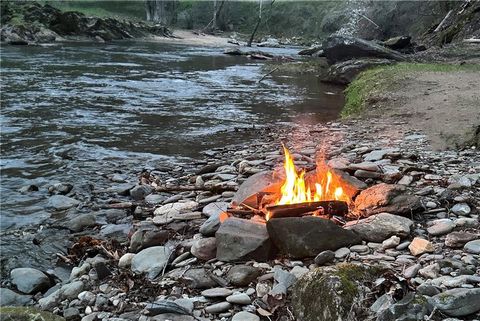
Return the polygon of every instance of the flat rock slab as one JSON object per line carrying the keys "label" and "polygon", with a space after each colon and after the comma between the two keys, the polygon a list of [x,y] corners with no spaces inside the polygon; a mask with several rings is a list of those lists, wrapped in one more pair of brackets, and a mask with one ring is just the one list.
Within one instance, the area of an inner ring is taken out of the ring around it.
{"label": "flat rock slab", "polygon": [[217,247],[217,260],[229,262],[240,260],[249,260],[266,261],[273,255],[273,249],[267,229],[265,224],[250,220],[235,218],[229,218],[222,223],[219,229],[216,233]]}
{"label": "flat rock slab", "polygon": [[275,176],[273,171],[264,171],[255,174],[251,176],[244,182],[240,186],[238,190],[235,194],[232,200],[232,205],[237,206],[242,203],[252,206],[256,205],[256,193],[263,191],[265,192],[272,188],[272,191],[276,191],[279,186],[281,182],[279,178]]}
{"label": "flat rock slab", "polygon": [[421,204],[418,196],[407,194],[405,186],[401,185],[395,185],[382,183],[371,187],[362,191],[355,200],[355,212],[364,216],[368,216],[384,212],[400,215],[408,215],[421,209]]}
{"label": "flat rock slab", "polygon": [[382,242],[386,239],[394,235],[401,237],[405,237],[409,235],[414,222],[407,218],[387,213],[380,213],[361,220],[348,222],[345,227],[346,228],[351,230],[358,234],[363,240],[373,242]]}
{"label": "flat rock slab", "polygon": [[233,291],[229,289],[223,288],[211,288],[213,289],[208,289],[201,292],[201,295],[209,298],[216,297],[227,297],[233,294]]}
{"label": "flat rock slab", "polygon": [[295,258],[312,257],[323,251],[330,250],[336,250],[342,247],[351,245],[361,243],[361,239],[355,232],[339,227],[333,221],[311,216],[309,217],[298,217],[280,218],[272,219],[267,222],[267,230],[273,242],[279,249],[284,254]]}

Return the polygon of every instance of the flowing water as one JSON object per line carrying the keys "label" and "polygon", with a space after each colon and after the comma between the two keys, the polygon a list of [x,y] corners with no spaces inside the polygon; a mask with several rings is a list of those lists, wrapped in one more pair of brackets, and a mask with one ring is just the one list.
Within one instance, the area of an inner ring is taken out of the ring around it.
{"label": "flowing water", "polygon": [[[2,46],[1,51],[2,90],[1,103],[1,226],[3,230],[30,224],[38,224],[52,215],[44,209],[48,195],[46,188],[54,182],[69,182],[78,185],[95,183],[95,177],[104,173],[106,168],[119,167],[136,167],[138,172],[149,162],[184,161],[199,157],[201,152],[215,147],[238,143],[248,138],[248,131],[232,131],[236,127],[248,127],[283,122],[316,122],[336,119],[343,102],[340,88],[321,85],[313,76],[270,76],[258,83],[265,72],[262,68],[263,62],[249,60],[245,57],[223,55],[220,48],[194,47],[143,42],[119,42],[102,45],[94,44],[60,44],[52,46]],[[41,190],[31,193],[20,193],[17,189],[30,184],[36,184]],[[297,49],[270,49],[278,54],[294,55]]]}

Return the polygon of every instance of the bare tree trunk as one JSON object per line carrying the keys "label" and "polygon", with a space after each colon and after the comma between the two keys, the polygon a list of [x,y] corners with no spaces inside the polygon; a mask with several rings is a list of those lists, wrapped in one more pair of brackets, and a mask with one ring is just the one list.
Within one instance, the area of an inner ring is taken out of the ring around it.
{"label": "bare tree trunk", "polygon": [[214,8],[213,17],[211,21],[203,29],[205,32],[212,24],[211,30],[215,30],[218,29],[217,19],[224,5],[224,3],[228,0],[222,0],[222,1],[217,9],[217,1],[215,0],[214,4]]}
{"label": "bare tree trunk", "polygon": [[261,22],[262,16],[262,0],[259,0],[259,13],[258,17],[257,22],[253,31],[247,44],[248,47],[251,47],[255,34],[256,33],[259,26]]}
{"label": "bare tree trunk", "polygon": [[145,3],[146,15],[147,21],[157,22],[166,25],[168,21],[166,6],[166,1],[164,0],[146,0]]}
{"label": "bare tree trunk", "polygon": [[216,30],[217,28],[217,0],[214,0],[213,3],[213,12],[212,25],[212,29]]}

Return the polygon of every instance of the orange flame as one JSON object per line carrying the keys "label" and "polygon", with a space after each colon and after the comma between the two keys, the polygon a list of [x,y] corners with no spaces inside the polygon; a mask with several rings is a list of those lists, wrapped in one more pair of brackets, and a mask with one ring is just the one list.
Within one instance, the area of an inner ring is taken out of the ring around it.
{"label": "orange flame", "polygon": [[287,148],[284,145],[285,161],[284,165],[285,173],[285,180],[280,190],[281,194],[275,205],[282,205],[331,200],[338,200],[350,202],[349,198],[344,192],[342,187],[335,180],[330,170],[324,166],[317,166],[317,176],[315,182],[307,182],[305,178],[305,170],[297,171],[294,164],[293,159]]}

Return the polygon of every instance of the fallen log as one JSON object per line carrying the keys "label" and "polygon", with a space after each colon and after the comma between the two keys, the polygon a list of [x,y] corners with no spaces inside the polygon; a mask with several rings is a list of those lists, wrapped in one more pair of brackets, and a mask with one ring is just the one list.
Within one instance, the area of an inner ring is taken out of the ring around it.
{"label": "fallen log", "polygon": [[480,39],[471,38],[469,39],[464,39],[463,42],[470,43],[480,43]]}
{"label": "fallen log", "polygon": [[296,204],[280,205],[268,206],[264,209],[269,213],[270,218],[289,217],[309,215],[324,216],[330,217],[335,215],[336,216],[345,216],[348,212],[348,206],[346,202],[333,200],[335,201],[324,201],[305,203]]}

